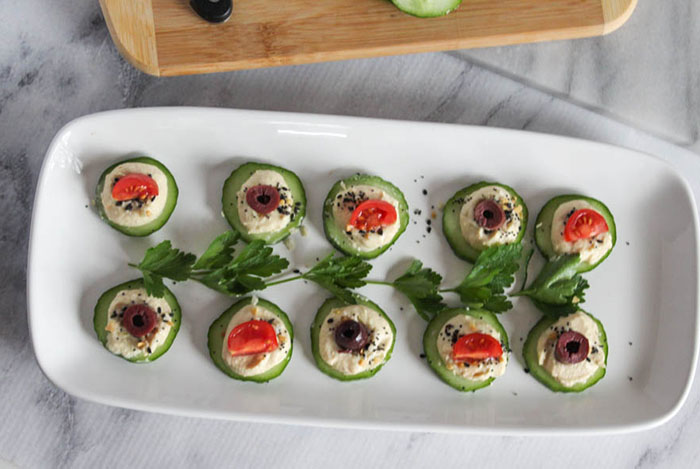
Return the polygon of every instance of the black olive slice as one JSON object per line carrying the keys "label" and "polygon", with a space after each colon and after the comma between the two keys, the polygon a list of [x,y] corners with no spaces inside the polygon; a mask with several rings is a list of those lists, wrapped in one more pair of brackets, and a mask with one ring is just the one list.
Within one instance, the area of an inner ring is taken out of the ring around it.
{"label": "black olive slice", "polygon": [[267,214],[273,211],[278,207],[280,200],[280,195],[278,190],[276,187],[268,185],[257,185],[249,188],[246,192],[246,201],[253,210],[261,214]]}
{"label": "black olive slice", "polygon": [[340,347],[342,351],[351,352],[355,352],[359,351],[366,346],[369,341],[369,333],[367,327],[361,323],[353,320],[345,320],[338,325],[335,331],[335,338],[336,344]]}
{"label": "black olive slice", "polygon": [[131,335],[138,338],[143,337],[150,333],[156,326],[157,316],[155,312],[148,306],[144,304],[136,304],[131,306],[124,312],[123,321],[123,325]]}
{"label": "black olive slice", "polygon": [[477,204],[474,209],[474,219],[479,226],[487,230],[493,231],[499,229],[505,222],[506,217],[502,207],[492,199],[484,199]]}
{"label": "black olive slice", "polygon": [[558,362],[569,364],[574,364],[583,361],[589,355],[589,343],[587,338],[579,332],[573,331],[568,331],[561,334],[557,341],[555,349],[555,357]]}

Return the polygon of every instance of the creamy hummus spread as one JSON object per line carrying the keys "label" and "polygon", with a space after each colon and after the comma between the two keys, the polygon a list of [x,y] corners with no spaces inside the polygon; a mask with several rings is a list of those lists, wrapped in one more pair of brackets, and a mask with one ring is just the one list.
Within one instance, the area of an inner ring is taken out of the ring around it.
{"label": "creamy hummus spread", "polygon": [[[354,186],[346,187],[338,194],[333,202],[332,213],[337,226],[344,231],[348,239],[354,248],[360,251],[371,251],[379,248],[391,242],[396,235],[400,228],[400,210],[398,201],[379,187],[364,185],[356,185]],[[392,224],[368,231],[359,230],[349,223],[353,212],[358,205],[367,200],[383,200],[394,206],[397,214],[397,220]]]}
{"label": "creamy hummus spread", "polygon": [[[556,381],[565,386],[570,387],[585,382],[600,368],[605,366],[605,351],[600,339],[600,333],[597,323],[586,313],[579,311],[559,319],[542,333],[537,342],[537,352],[538,362]],[[575,364],[562,363],[556,360],[555,355],[556,344],[560,335],[569,330],[577,332],[585,336],[589,343],[589,353],[586,359]]]}
{"label": "creamy hummus spread", "polygon": [[[108,219],[116,224],[129,227],[141,226],[151,222],[160,216],[164,209],[168,195],[168,183],[166,175],[157,167],[149,164],[134,162],[128,162],[119,165],[106,175],[101,197],[102,206]],[[112,196],[112,190],[118,179],[129,174],[148,174],[157,184],[159,193],[155,197],[143,200],[129,201],[116,201]]]}
{"label": "creamy hummus spread", "polygon": [[612,236],[609,231],[588,239],[581,239],[574,242],[569,242],[564,239],[564,230],[568,221],[570,216],[577,210],[584,209],[596,209],[584,200],[574,200],[562,204],[557,208],[553,216],[551,235],[552,245],[555,252],[560,255],[571,254],[579,254],[582,261],[590,264],[594,264],[604,257],[607,252],[612,248]]}
{"label": "creamy hummus spread", "polygon": [[[516,199],[506,190],[500,186],[492,185],[477,190],[465,198],[460,213],[460,226],[463,237],[473,248],[482,249],[494,245],[510,244],[516,241],[521,229],[523,211],[522,206],[516,203]],[[486,199],[493,200],[503,208],[505,215],[505,223],[496,230],[488,230],[478,225],[474,215],[474,210],[478,203]]]}
{"label": "creamy hummus spread", "polygon": [[[326,316],[320,330],[319,339],[319,352],[321,357],[329,366],[346,375],[354,375],[378,367],[385,362],[386,355],[392,345],[394,338],[390,324],[380,313],[364,305],[350,305],[334,309]],[[342,351],[335,341],[335,329],[339,324],[349,319],[362,323],[369,331],[369,344],[359,352],[350,352]]]}
{"label": "creamy hummus spread", "polygon": [[[228,325],[224,338],[221,353],[223,360],[234,373],[243,376],[249,376],[258,375],[266,372],[283,361],[291,350],[291,340],[289,332],[281,319],[271,311],[257,304],[250,304],[240,309],[237,313],[233,315]],[[228,338],[232,330],[237,326],[252,320],[260,320],[267,321],[274,328],[277,335],[278,348],[271,352],[241,356],[232,356],[228,349]]]}
{"label": "creamy hummus spread", "polygon": [[[256,234],[275,232],[284,228],[295,218],[295,204],[290,190],[283,176],[278,172],[271,170],[256,170],[245,182],[237,193],[237,208],[240,221],[249,233]],[[272,212],[265,214],[258,213],[249,205],[246,199],[246,193],[249,188],[259,185],[266,185],[276,187],[280,195],[280,201],[278,207]]]}
{"label": "creamy hummus spread", "polygon": [[[470,380],[481,381],[501,376],[505,373],[508,360],[508,352],[501,340],[500,333],[487,322],[467,315],[457,314],[446,322],[438,335],[437,344],[438,352],[446,368],[456,375]],[[452,352],[454,344],[463,336],[472,333],[483,333],[491,336],[500,342],[503,348],[503,355],[498,358],[489,358],[472,363],[456,362],[452,359]]]}
{"label": "creamy hummus spread", "polygon": [[[106,347],[111,352],[129,359],[142,355],[147,357],[155,352],[159,347],[165,343],[173,325],[172,321],[173,315],[170,307],[166,300],[149,296],[144,288],[125,290],[118,293],[111,303],[107,312],[108,319],[105,329],[107,333]],[[157,318],[156,327],[145,338],[137,338],[130,334],[123,325],[123,315],[127,308],[135,304],[145,304],[156,312]]]}

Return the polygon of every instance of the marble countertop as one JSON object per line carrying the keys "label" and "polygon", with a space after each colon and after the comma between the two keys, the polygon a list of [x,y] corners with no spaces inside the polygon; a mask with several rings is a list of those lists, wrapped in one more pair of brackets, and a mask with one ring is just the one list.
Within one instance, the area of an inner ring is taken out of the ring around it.
{"label": "marble countertop", "polygon": [[638,149],[664,158],[687,175],[697,197],[700,193],[698,130],[700,123],[700,8],[691,0],[673,0],[640,2],[639,10],[622,30],[604,38],[480,50],[372,59],[178,78],[155,78],[140,73],[122,60],[110,40],[96,1],[51,2],[50,8],[40,0],[0,3],[4,34],[0,47],[0,209],[6,216],[0,228],[0,248],[5,255],[0,276],[0,305],[4,322],[0,332],[0,460],[22,467],[126,467],[144,463],[158,467],[269,467],[282,464],[292,467],[429,466],[457,467],[476,454],[484,468],[517,461],[520,467],[600,466],[605,467],[689,466],[700,454],[700,386],[694,385],[687,403],[669,423],[650,431],[624,435],[593,437],[512,437],[347,430],[205,420],[152,414],[102,406],[74,398],[53,386],[41,373],[34,360],[27,329],[25,289],[29,220],[39,168],[52,135],[69,120],[96,111],[137,106],[192,105],[323,113],[495,126],[574,136]]}

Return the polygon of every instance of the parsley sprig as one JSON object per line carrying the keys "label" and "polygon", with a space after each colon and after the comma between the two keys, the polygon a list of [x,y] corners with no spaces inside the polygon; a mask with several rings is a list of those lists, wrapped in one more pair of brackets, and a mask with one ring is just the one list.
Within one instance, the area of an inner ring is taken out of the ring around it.
{"label": "parsley sprig", "polygon": [[453,292],[458,294],[463,304],[472,308],[483,308],[496,313],[502,313],[512,308],[512,304],[503,291],[513,283],[515,274],[519,269],[519,263],[522,253],[522,247],[520,243],[491,246],[480,253],[471,270],[459,285],[453,288],[440,290],[442,292]]}
{"label": "parsley sprig", "polygon": [[428,322],[436,314],[447,306],[442,302],[443,299],[439,292],[439,287],[442,280],[442,276],[431,269],[423,266],[421,261],[414,259],[407,269],[402,275],[392,282],[369,280],[365,283],[391,286],[406,296],[412,304],[418,314]]}
{"label": "parsley sprig", "polygon": [[[295,269],[296,275],[279,279],[271,278],[289,268],[289,260],[273,253],[273,249],[257,239],[238,250],[234,247],[241,237],[236,231],[228,231],[217,237],[200,257],[173,247],[170,241],[165,241],[147,250],[140,264],[128,264],[142,272],[146,289],[149,295],[163,297],[165,289],[163,279],[178,281],[194,280],[214,290],[230,296],[238,296],[288,282],[303,280],[314,282],[346,303],[354,304],[357,300],[353,290],[369,284],[390,286],[406,296],[420,316],[428,321],[446,307],[441,292],[456,292],[467,307],[484,308],[497,313],[508,311],[512,306],[503,291],[512,284],[522,251],[520,244],[493,247],[482,252],[472,269],[457,287],[441,290],[442,275],[425,266],[415,258],[403,274],[391,282],[367,279],[372,267],[369,263],[357,257],[338,256],[334,253],[329,254],[304,273]],[[548,298],[539,297],[533,288],[519,292],[539,301],[549,302]]]}
{"label": "parsley sprig", "polygon": [[296,276],[268,283],[267,286],[271,286],[302,279],[311,281],[319,285],[332,293],[338,298],[347,303],[355,304],[357,301],[351,289],[360,288],[366,284],[365,278],[371,270],[372,266],[368,263],[357,257],[336,257],[334,252],[321,260],[308,271]]}
{"label": "parsley sprig", "polygon": [[520,291],[512,296],[527,296],[531,298],[536,307],[546,314],[555,315],[569,314],[578,310],[578,304],[585,302],[585,291],[589,286],[588,281],[578,274],[576,269],[580,262],[580,256],[576,255],[565,255],[547,263],[540,272],[529,288]]}
{"label": "parsley sprig", "polygon": [[356,299],[351,290],[365,285],[364,279],[372,269],[370,264],[358,258],[350,257],[337,257],[332,253],[320,261],[305,273],[284,279],[271,281],[265,280],[286,270],[290,264],[288,260],[273,253],[273,249],[259,240],[254,240],[236,253],[235,245],[241,237],[234,231],[228,231],[217,237],[198,260],[194,254],[184,252],[172,247],[171,241],[165,241],[147,250],[143,259],[139,264],[128,264],[142,272],[146,289],[149,295],[160,297],[164,295],[164,277],[176,281],[194,280],[212,289],[230,296],[237,296],[265,289],[271,286],[301,279],[313,281],[347,303],[355,303]]}
{"label": "parsley sprig", "polygon": [[143,259],[138,265],[128,264],[142,271],[146,290],[150,296],[162,297],[164,293],[163,278],[179,281],[194,280],[222,293],[234,296],[266,288],[265,278],[281,272],[288,267],[289,261],[273,253],[272,249],[259,240],[253,241],[236,254],[233,247],[240,237],[237,232],[229,231],[216,238],[199,259],[193,254],[184,252],[172,247],[171,241],[165,241],[147,250]]}

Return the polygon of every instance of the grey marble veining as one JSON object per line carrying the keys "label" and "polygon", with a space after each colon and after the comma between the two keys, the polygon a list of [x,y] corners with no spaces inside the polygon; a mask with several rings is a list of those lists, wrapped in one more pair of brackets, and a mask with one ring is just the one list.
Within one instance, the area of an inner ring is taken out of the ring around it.
{"label": "grey marble veining", "polygon": [[700,3],[693,0],[640,0],[630,20],[618,30],[605,37],[463,51],[454,53],[494,69],[507,72],[518,80],[560,95],[572,101],[608,114],[633,125],[682,144],[697,147],[700,133]]}
{"label": "grey marble veining", "polygon": [[[0,15],[3,19],[3,40],[0,44],[0,209],[5,216],[0,227],[0,244],[4,267],[0,274],[0,458],[22,467],[131,467],[145,464],[157,467],[270,467],[280,465],[295,467],[334,466],[338,468],[424,466],[458,467],[475,454],[484,468],[516,462],[522,467],[689,467],[700,456],[700,393],[695,385],[688,401],[676,418],[653,431],[621,436],[518,438],[327,429],[217,421],[158,415],[102,406],[71,397],[52,385],[39,371],[33,356],[27,330],[25,286],[29,220],[38,171],[48,144],[58,129],[72,118],[101,110],[151,105],[198,105],[325,113],[497,126],[560,134],[613,143],[650,152],[670,161],[689,177],[696,194],[700,196],[700,158],[613,119],[607,118],[465,60],[459,53],[430,54],[178,78],[157,79],[138,72],[121,59],[110,41],[96,2],[89,0],[44,3],[39,0],[26,0],[19,6],[14,2],[0,2]],[[523,61],[561,46],[562,61],[576,63],[578,43],[524,46]],[[569,72],[555,61],[538,65],[539,74],[566,77]],[[609,84],[599,105],[604,108],[619,98],[619,85]],[[687,115],[697,114],[696,96],[673,105]],[[601,52],[598,61],[616,63],[615,57],[634,45],[619,44],[620,51]],[[690,54],[696,45],[678,44],[679,54]],[[579,89],[580,74],[573,74],[571,90]],[[687,84],[673,73],[667,77],[681,87]],[[602,39],[598,48],[612,47]],[[611,41],[623,41],[622,36],[611,36]],[[627,74],[624,65],[616,74]],[[520,58],[516,48],[510,57]]]}

